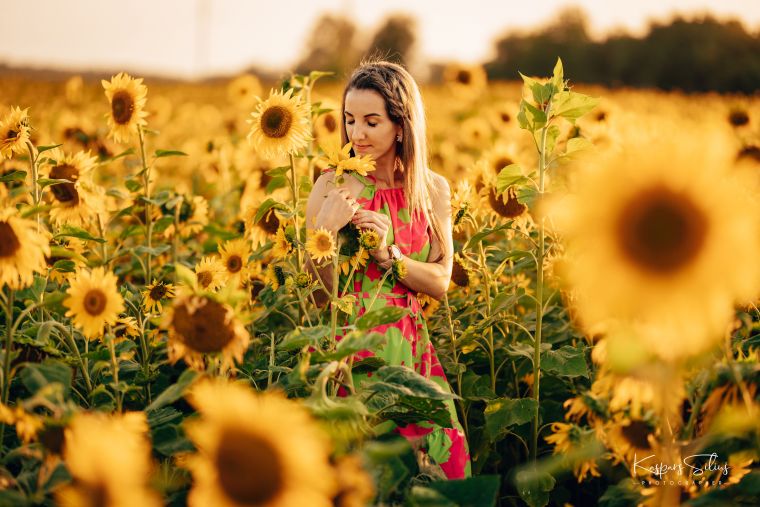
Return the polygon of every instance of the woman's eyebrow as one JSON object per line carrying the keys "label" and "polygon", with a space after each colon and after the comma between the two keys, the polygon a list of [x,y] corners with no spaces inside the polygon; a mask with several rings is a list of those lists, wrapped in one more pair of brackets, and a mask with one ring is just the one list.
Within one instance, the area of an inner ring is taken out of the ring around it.
{"label": "woman's eyebrow", "polygon": [[[368,117],[375,116],[379,117],[382,115],[378,113],[370,113],[363,116],[366,118]],[[353,114],[347,111],[344,111],[344,114],[350,116],[354,116]]]}

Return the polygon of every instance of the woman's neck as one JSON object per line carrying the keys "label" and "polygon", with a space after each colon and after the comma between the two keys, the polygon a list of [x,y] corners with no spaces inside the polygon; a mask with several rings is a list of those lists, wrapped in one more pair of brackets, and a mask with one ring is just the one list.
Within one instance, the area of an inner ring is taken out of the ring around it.
{"label": "woman's neck", "polygon": [[387,187],[393,187],[396,180],[396,158],[394,153],[390,156],[381,158],[376,161],[374,176],[375,180]]}

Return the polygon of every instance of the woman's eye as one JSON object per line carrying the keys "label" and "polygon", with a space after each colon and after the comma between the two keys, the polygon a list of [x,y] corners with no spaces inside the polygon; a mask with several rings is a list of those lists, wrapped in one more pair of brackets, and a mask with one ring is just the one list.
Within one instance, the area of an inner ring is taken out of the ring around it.
{"label": "woman's eye", "polygon": [[372,124],[374,123],[369,123],[368,121],[368,125],[371,127],[375,127],[377,125],[376,123]]}
{"label": "woman's eye", "polygon": [[346,124],[349,125],[353,125],[354,123],[354,121],[346,121]]}

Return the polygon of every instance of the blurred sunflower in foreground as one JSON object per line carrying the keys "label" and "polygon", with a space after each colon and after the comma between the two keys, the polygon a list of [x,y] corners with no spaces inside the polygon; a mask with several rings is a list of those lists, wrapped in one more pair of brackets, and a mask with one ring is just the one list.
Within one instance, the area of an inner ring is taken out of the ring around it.
{"label": "blurred sunflower in foreground", "polygon": [[230,507],[249,505],[276,507],[287,507],[296,505],[331,506],[335,488],[335,479],[328,461],[329,441],[304,407],[275,392],[254,393],[242,384],[233,384],[218,380],[199,383],[190,391],[189,400],[202,417],[186,424],[186,430],[199,452],[188,457],[186,463],[193,475],[194,484],[188,497],[188,505]]}
{"label": "blurred sunflower in foreground", "polygon": [[739,301],[747,301],[760,292],[760,208],[741,172],[732,169],[730,158],[720,150],[721,143],[713,140],[710,150],[697,149],[688,141],[678,144],[651,143],[642,149],[595,155],[576,176],[577,193],[548,207],[549,214],[566,240],[568,251],[565,279],[577,294],[577,308],[582,325],[589,329],[596,325],[607,326],[610,335],[647,349],[663,359],[671,360],[702,352],[722,338],[733,316],[733,305]]}
{"label": "blurred sunflower in foreground", "polygon": [[0,208],[0,288],[7,285],[12,289],[20,289],[32,284],[34,272],[43,273],[47,270],[45,256],[50,256],[50,250],[49,241],[45,235],[37,231],[37,226],[35,222],[18,217],[15,208]]}
{"label": "blurred sunflower in foreground", "polygon": [[273,158],[284,155],[292,154],[305,147],[310,139],[311,126],[309,118],[309,111],[299,95],[293,95],[293,88],[286,92],[276,91],[271,92],[268,99],[260,102],[256,110],[251,113],[251,117],[248,122],[251,126],[250,131],[247,137],[259,154],[266,158]]}
{"label": "blurred sunflower in foreground", "polygon": [[138,126],[148,125],[144,118],[148,114],[144,110],[147,94],[147,87],[142,84],[142,78],[135,79],[123,72],[111,78],[111,81],[102,80],[101,82],[110,104],[110,111],[106,116],[110,131],[109,136],[117,142],[128,142]]}
{"label": "blurred sunflower in foreground", "polygon": [[56,491],[57,504],[63,507],[102,506],[162,506],[161,497],[147,486],[151,470],[151,446],[147,437],[149,429],[144,413],[133,412],[121,415],[107,415],[99,413],[82,413],[74,417],[65,432],[63,455],[67,468],[73,479],[71,483]]}

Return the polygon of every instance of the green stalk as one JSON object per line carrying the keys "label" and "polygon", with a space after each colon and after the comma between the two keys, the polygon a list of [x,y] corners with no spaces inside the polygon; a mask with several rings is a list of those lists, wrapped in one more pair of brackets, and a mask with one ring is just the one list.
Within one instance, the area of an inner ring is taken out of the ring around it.
{"label": "green stalk", "polygon": [[[480,265],[485,281],[485,292],[487,316],[489,320],[492,316],[492,311],[490,289],[491,285],[490,280],[490,273],[488,269],[486,257],[482,241],[478,243],[479,247]],[[495,358],[493,331],[493,326],[489,326],[488,329],[489,333],[488,338],[489,367],[491,384],[491,388],[494,393],[496,392]]]}
{"label": "green stalk", "polygon": [[115,346],[113,333],[109,326],[108,332],[106,338],[109,348],[114,386],[115,396],[116,396],[117,412],[121,413],[122,409],[122,395],[119,386],[119,369],[118,360],[115,353]]}
{"label": "green stalk", "polygon": [[[13,289],[9,289],[9,296],[7,300],[6,311],[6,327],[7,333],[4,351],[3,377],[2,392],[2,402],[4,406],[7,402],[10,380],[10,358],[12,353],[13,335],[13,330],[12,319],[14,299],[14,293]],[[0,423],[0,455],[4,455],[5,451],[4,444],[5,423]]]}
{"label": "green stalk", "polygon": [[[532,398],[536,401],[532,424],[532,433],[530,453],[531,460],[535,462],[537,457],[539,422],[540,376],[540,356],[542,336],[543,306],[543,268],[545,253],[545,226],[543,216],[539,222],[539,250],[537,259],[536,316],[536,325],[534,341],[533,374]],[[541,130],[541,143],[539,151],[539,182],[538,197],[540,202],[544,194],[544,177],[546,169],[546,141],[549,124],[548,122]],[[546,117],[549,118],[551,103],[551,96],[547,102]]]}
{"label": "green stalk", "polygon": [[150,197],[150,179],[149,168],[146,161],[145,145],[142,127],[138,124],[138,133],[142,166],[142,170],[145,202],[145,214],[146,238],[147,246],[145,270],[145,284],[151,284],[151,264],[152,256],[151,252],[152,244],[152,205],[149,201]]}
{"label": "green stalk", "polygon": [[[38,181],[39,177],[36,150],[31,142],[27,141],[26,143],[29,154],[30,167],[32,174],[33,185],[32,190],[33,202],[35,207],[39,206],[41,199],[41,193]],[[35,213],[37,225],[37,232],[40,233],[41,221],[41,217],[39,213]]]}
{"label": "green stalk", "polygon": [[[443,300],[446,311],[448,327],[449,331],[454,362],[459,367],[459,356],[456,344],[455,333],[449,304],[447,294],[444,294]],[[462,415],[461,419],[466,438],[469,435],[467,417],[467,412],[465,408],[461,385],[462,383],[462,375],[458,367],[456,374],[457,380],[457,395],[461,398],[456,401],[459,406]]]}

